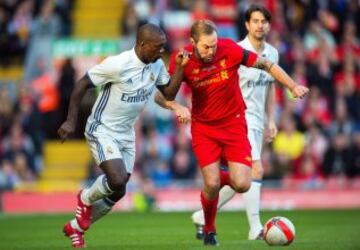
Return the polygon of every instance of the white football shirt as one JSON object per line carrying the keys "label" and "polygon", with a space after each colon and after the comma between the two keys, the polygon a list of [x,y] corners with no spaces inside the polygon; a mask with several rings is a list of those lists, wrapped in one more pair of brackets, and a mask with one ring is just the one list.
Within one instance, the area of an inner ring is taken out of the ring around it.
{"label": "white football shirt", "polygon": [[138,115],[143,109],[145,105],[150,98],[154,88],[157,85],[164,85],[168,84],[170,77],[162,60],[160,59],[153,63],[146,64],[141,61],[137,56],[134,49],[119,53],[121,54],[115,56],[111,56],[107,58],[99,64],[91,68],[87,73],[92,82],[96,86],[101,86],[100,92],[92,109],[91,115],[88,117],[85,133],[91,136],[95,131],[99,132],[103,131],[114,135],[118,140],[127,140],[131,141],[135,140],[134,124]]}
{"label": "white football shirt", "polygon": [[[243,97],[247,107],[245,115],[249,129],[263,130],[266,116],[265,115],[265,106],[267,91],[270,85],[274,83],[274,78],[269,74],[266,71],[241,65],[238,70],[239,76],[239,82]],[[278,63],[278,51],[274,47],[269,44],[265,42],[265,46],[261,54],[257,54],[275,63]],[[247,50],[257,53],[257,52],[253,47],[247,36],[246,38],[238,43],[242,47]]]}

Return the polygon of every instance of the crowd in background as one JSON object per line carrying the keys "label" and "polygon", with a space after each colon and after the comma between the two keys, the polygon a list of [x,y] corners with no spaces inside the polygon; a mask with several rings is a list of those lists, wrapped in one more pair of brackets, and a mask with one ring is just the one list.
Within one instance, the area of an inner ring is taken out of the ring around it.
{"label": "crowd in background", "polygon": [[[276,92],[276,119],[279,130],[278,135],[272,143],[264,146],[263,159],[266,180],[282,180],[270,183],[316,188],[331,180],[348,183],[360,176],[360,2],[355,0],[290,0],[286,1],[186,0],[161,0],[155,1],[136,0],[127,2],[123,17],[118,24],[122,34],[120,38],[131,48],[135,37],[137,27],[143,23],[150,22],[160,25],[167,32],[169,52],[185,45],[189,40],[189,28],[194,19],[211,18],[218,26],[220,36],[228,37],[238,41],[246,35],[244,13],[251,3],[264,4],[272,14],[271,31],[267,39],[279,52],[281,65],[297,82],[310,88],[309,96],[301,100],[293,100],[288,92],[278,86]],[[56,38],[71,35],[71,8],[74,1],[58,0],[5,0],[0,3],[0,65],[5,68],[15,59],[24,64],[24,77],[21,83],[0,84],[0,186],[10,188],[22,181],[35,181],[43,169],[42,156],[43,143],[48,139],[56,139],[56,130],[65,117],[70,94],[77,75],[71,59],[66,60],[56,79],[49,72],[51,53],[51,42]],[[137,154],[135,174],[146,185],[163,188],[173,185],[194,185],[199,179],[198,167],[191,149],[189,125],[180,125],[171,113],[150,103],[136,124],[137,136]],[[184,86],[178,96],[178,101],[190,106],[190,90]],[[81,127],[75,137],[82,138]],[[92,168],[90,177],[98,172]],[[79,123],[84,124],[85,114]]]}

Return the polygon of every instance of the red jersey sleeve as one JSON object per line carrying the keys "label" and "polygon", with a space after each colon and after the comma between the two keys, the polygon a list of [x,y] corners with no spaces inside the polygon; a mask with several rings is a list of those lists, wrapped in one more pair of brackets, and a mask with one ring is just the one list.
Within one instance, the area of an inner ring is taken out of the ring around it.
{"label": "red jersey sleeve", "polygon": [[243,56],[241,64],[242,64],[248,67],[252,67],[255,63],[257,59],[258,55],[253,52],[248,50],[246,50],[239,46],[243,51]]}
{"label": "red jersey sleeve", "polygon": [[246,66],[248,67],[252,67],[254,64],[258,56],[257,55],[257,54],[251,51],[245,49],[240,46],[233,41],[229,39],[227,39],[227,43],[231,52],[231,54],[237,64],[241,64]]}

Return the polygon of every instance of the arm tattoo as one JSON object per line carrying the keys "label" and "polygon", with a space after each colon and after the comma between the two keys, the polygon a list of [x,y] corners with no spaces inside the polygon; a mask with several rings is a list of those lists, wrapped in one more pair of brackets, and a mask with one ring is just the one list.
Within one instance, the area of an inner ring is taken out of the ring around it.
{"label": "arm tattoo", "polygon": [[258,57],[254,65],[252,66],[255,68],[256,68],[267,71],[268,72],[269,72],[271,68],[274,64],[274,63],[267,60],[261,57]]}

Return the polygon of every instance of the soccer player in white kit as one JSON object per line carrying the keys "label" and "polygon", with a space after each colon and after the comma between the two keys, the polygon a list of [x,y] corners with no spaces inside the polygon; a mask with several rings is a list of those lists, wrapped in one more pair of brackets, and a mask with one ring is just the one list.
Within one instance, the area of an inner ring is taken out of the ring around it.
{"label": "soccer player in white kit", "polygon": [[[274,78],[266,72],[262,70],[241,65],[239,69],[239,82],[243,97],[247,107],[245,115],[248,127],[248,137],[251,146],[252,162],[252,181],[250,189],[243,195],[248,220],[250,228],[248,236],[249,240],[261,239],[262,235],[263,227],[261,223],[259,214],[260,210],[260,192],[263,175],[263,168],[261,162],[261,152],[264,139],[268,142],[272,141],[278,132],[273,118],[273,114],[275,103],[275,93]],[[278,51],[264,40],[270,29],[271,15],[266,8],[256,5],[252,5],[247,11],[245,15],[246,23],[246,27],[248,31],[247,37],[238,44],[245,49],[252,51],[274,63],[278,63]],[[201,239],[203,235],[204,216],[202,210],[198,210],[192,214],[192,219],[197,229],[197,238]],[[220,190],[218,207],[221,207],[234,197],[235,191],[228,186],[225,186]],[[265,124],[266,128],[265,139],[264,134]]]}
{"label": "soccer player in white kit", "polygon": [[166,42],[166,36],[160,28],[152,24],[145,24],[138,29],[135,47],[131,50],[123,52],[118,55],[109,57],[99,64],[91,68],[84,77],[77,82],[72,93],[67,119],[59,128],[58,133],[62,141],[66,140],[75,130],[80,103],[87,89],[93,86],[102,87],[86,124],[85,136],[95,161],[104,172],[90,187],[82,190],[78,193],[76,214],[74,219],[65,224],[63,230],[66,236],[71,239],[73,247],[79,248],[85,247],[84,232],[97,220],[108,213],[114,204],[126,194],[126,184],[132,172],[135,158],[135,139],[134,124],[137,117],[150,97],[155,85],[167,100],[173,100],[180,86],[184,66],[189,58],[187,52],[179,52],[176,61],[176,73],[170,78],[163,62],[160,58],[164,52],[164,46]]}

